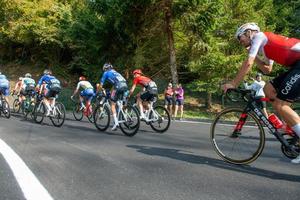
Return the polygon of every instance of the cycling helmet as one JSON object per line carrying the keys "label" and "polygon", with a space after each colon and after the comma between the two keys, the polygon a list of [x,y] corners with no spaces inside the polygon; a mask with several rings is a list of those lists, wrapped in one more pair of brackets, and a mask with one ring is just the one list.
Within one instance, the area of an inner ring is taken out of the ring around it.
{"label": "cycling helmet", "polygon": [[0,76],[2,73],[3,72],[0,72]]}
{"label": "cycling helmet", "polygon": [[19,77],[18,80],[21,81],[22,81],[23,77]]}
{"label": "cycling helmet", "polygon": [[103,71],[105,71],[109,69],[112,69],[114,67],[109,63],[105,63],[103,66]]}
{"label": "cycling helmet", "polygon": [[133,71],[133,75],[138,74],[142,74],[142,71],[140,69],[136,69]]}
{"label": "cycling helmet", "polygon": [[79,81],[85,81],[87,79],[83,76],[80,76],[79,79]]}
{"label": "cycling helmet", "polygon": [[252,22],[250,23],[246,23],[239,27],[236,32],[235,36],[238,40],[240,36],[244,34],[247,30],[257,31],[260,32],[260,28],[259,27],[256,23]]}
{"label": "cycling helmet", "polygon": [[26,73],[25,76],[27,78],[31,78],[33,76],[29,73]]}
{"label": "cycling helmet", "polygon": [[45,69],[43,73],[45,74],[43,75],[51,75],[52,74],[51,70],[47,69]]}

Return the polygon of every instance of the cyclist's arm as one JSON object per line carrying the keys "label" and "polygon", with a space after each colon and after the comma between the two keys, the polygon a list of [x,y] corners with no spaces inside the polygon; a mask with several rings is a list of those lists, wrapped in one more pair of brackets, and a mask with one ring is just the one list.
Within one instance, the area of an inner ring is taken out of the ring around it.
{"label": "cyclist's arm", "polygon": [[255,62],[260,70],[265,74],[269,74],[272,70],[272,64],[267,64],[258,58],[255,58]]}
{"label": "cyclist's arm", "polygon": [[129,95],[130,97],[132,95],[136,87],[136,84],[133,84],[130,90]]}
{"label": "cyclist's arm", "polygon": [[237,75],[231,83],[234,87],[237,87],[242,80],[244,79],[245,75],[249,72],[252,67],[254,63],[255,58],[251,57],[248,58],[248,59],[243,62],[242,66],[239,71]]}
{"label": "cyclist's arm", "polygon": [[75,96],[78,92],[80,88],[80,81],[77,85],[76,89],[74,91],[72,96]]}

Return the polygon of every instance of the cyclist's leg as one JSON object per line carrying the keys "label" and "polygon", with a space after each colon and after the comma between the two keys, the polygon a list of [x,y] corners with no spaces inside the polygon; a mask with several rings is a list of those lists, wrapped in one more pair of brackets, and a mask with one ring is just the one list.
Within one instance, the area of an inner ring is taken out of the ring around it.
{"label": "cyclist's leg", "polygon": [[113,130],[115,130],[117,128],[118,124],[118,120],[116,110],[116,103],[118,99],[117,91],[114,89],[111,94],[111,109],[114,121],[114,125]]}
{"label": "cyclist's leg", "polygon": [[277,112],[282,116],[285,121],[289,126],[294,127],[293,129],[300,137],[300,118],[296,112],[291,108],[291,104],[300,94],[300,62],[299,65],[291,69],[287,72],[283,74],[271,81],[271,83],[267,84],[264,90],[266,94],[271,100],[272,105]]}

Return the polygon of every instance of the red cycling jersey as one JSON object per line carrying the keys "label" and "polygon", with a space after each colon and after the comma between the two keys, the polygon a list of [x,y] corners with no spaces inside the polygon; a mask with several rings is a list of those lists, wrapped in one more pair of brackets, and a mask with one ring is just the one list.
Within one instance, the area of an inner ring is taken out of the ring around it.
{"label": "red cycling jersey", "polygon": [[270,32],[264,32],[268,40],[266,44],[265,44],[263,48],[266,56],[267,57],[282,65],[286,66],[290,66],[300,59],[300,40],[295,38],[290,38],[272,33]]}
{"label": "red cycling jersey", "polygon": [[136,85],[138,84],[144,87],[146,87],[152,80],[150,78],[143,76],[139,76],[135,78],[134,77],[133,84]]}

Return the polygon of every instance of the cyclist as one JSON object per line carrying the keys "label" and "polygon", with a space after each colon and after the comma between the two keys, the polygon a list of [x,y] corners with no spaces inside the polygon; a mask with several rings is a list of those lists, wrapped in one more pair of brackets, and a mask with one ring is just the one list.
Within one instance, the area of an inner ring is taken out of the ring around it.
{"label": "cyclist", "polygon": [[23,79],[22,80],[20,88],[21,86],[20,98],[21,96],[21,102],[19,103],[22,103],[25,99],[25,98],[27,95],[34,94],[35,84],[36,84],[34,79],[33,81],[31,74],[30,73],[26,73]]}
{"label": "cyclist", "polygon": [[[247,82],[244,82],[245,89],[249,89],[255,91],[255,98],[260,99],[265,97],[265,93],[264,93],[263,89],[266,83],[262,79],[262,75],[261,73],[257,73],[255,80],[253,78],[254,82],[250,85],[249,86]],[[266,102],[264,101],[259,101],[261,109],[262,107],[263,113],[264,113],[267,118],[268,116],[268,114],[266,108]]]}
{"label": "cyclist", "polygon": [[22,82],[23,77],[19,77],[17,82],[16,83],[15,87],[12,92],[13,95],[18,95],[18,104],[21,105],[22,101],[22,97],[21,93],[22,87],[21,88]]}
{"label": "cyclist", "polygon": [[112,128],[113,131],[117,129],[119,125],[117,117],[116,108],[116,102],[119,100],[123,99],[123,98],[125,95],[125,93],[128,89],[127,83],[125,79],[121,74],[114,70],[112,65],[109,63],[105,63],[103,66],[103,70],[104,72],[100,81],[100,83],[97,87],[97,92],[100,92],[98,91],[103,90],[103,85],[106,81],[106,80],[112,84],[113,86],[113,90],[111,93],[111,108],[113,116],[114,122],[114,124]]}
{"label": "cyclist", "polygon": [[0,95],[3,95],[5,100],[7,101],[5,102],[8,102],[8,98],[10,91],[9,93],[10,86],[9,82],[6,76],[0,72]]}
{"label": "cyclist", "polygon": [[132,95],[136,87],[136,85],[139,85],[143,87],[143,91],[137,95],[137,103],[139,107],[140,111],[140,116],[142,120],[145,120],[146,117],[145,117],[143,105],[143,101],[147,101],[146,102],[150,101],[155,97],[157,96],[157,86],[155,82],[149,78],[143,75],[142,71],[140,69],[136,69],[133,71],[134,81],[133,79],[133,84],[131,88],[129,93],[129,97]]}
{"label": "cyclist", "polygon": [[55,100],[60,92],[61,90],[60,82],[57,78],[52,75],[52,71],[47,69],[45,71],[44,69],[44,74],[40,79],[37,84],[36,88],[39,92],[39,94],[42,94],[43,91],[44,98],[43,100],[46,106],[46,110],[47,110],[46,116],[52,115],[51,114],[55,104]]}
{"label": "cyclist", "polygon": [[[84,110],[84,113],[88,113],[87,112],[86,108],[89,108],[89,111],[92,112],[92,109],[90,105],[91,105],[91,101],[94,95],[94,88],[89,81],[86,80],[86,77],[82,76],[80,76],[79,79],[79,81],[75,90],[74,91],[72,97],[71,95],[72,100],[74,96],[80,91],[79,95],[81,107],[80,110]],[[84,100],[86,103],[86,105],[84,105]]]}
{"label": "cyclist", "polygon": [[[253,23],[246,23],[237,29],[235,36],[244,47],[249,51],[247,59],[243,63],[235,78],[229,83],[223,85],[224,90],[237,87],[244,77],[250,70],[253,64],[256,63],[259,69],[264,73],[271,73],[273,64],[274,61],[288,68],[288,71],[280,75],[265,85],[264,90],[267,97],[270,98],[272,105],[277,112],[282,116],[284,120],[294,131],[300,138],[300,118],[296,112],[290,107],[292,102],[298,97],[300,96],[300,40],[298,39],[286,37],[269,32],[261,32],[257,24]],[[294,163],[300,163],[300,155],[291,161]],[[258,56],[262,54],[262,57]]]}

